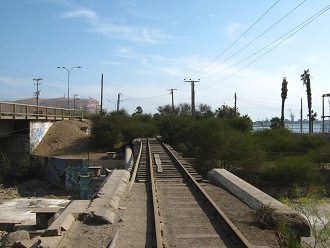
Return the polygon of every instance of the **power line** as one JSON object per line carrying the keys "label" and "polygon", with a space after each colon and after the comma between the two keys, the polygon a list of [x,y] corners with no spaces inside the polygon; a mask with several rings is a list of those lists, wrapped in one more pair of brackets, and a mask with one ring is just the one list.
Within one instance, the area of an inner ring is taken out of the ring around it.
{"label": "power line", "polygon": [[130,100],[136,100],[147,99],[159,97],[166,96],[168,96],[168,94],[164,94],[160,95],[157,95],[153,96],[143,97],[131,98],[125,99],[125,101]]}
{"label": "power line", "polygon": [[[9,68],[1,66],[0,65],[0,69],[1,69],[17,73],[29,76],[35,77],[38,75],[30,73],[21,71],[14,69]],[[56,78],[48,77],[43,76],[43,78],[57,81],[67,81],[65,80],[60,79]]]}
{"label": "power line", "polygon": [[197,75],[202,71],[208,67],[217,60],[227,51],[234,45],[245,35],[263,18],[280,0],[277,0],[264,14],[260,17],[245,31],[234,41],[228,46],[216,57],[210,62],[192,75],[192,77],[196,76]]}
{"label": "power line", "polygon": [[280,41],[280,40],[288,35],[290,35],[287,39],[299,31],[304,27],[309,24],[309,23],[328,10],[329,6],[327,6],[310,17],[284,34],[267,45],[253,53],[239,61],[221,70],[209,75],[205,77],[202,78],[204,79],[209,78],[217,74],[222,72],[231,67],[233,67],[241,63],[258,54],[262,51],[274,44],[278,41]]}
{"label": "power line", "polygon": [[277,44],[256,58],[246,65],[240,68],[223,79],[209,86],[202,89],[200,90],[204,90],[212,87],[228,79],[242,70],[246,68],[273,50],[284,42],[290,38],[295,34],[304,28],[312,22],[330,9],[330,5],[328,5],[320,11],[313,15],[312,19],[310,18],[306,19],[308,20],[310,20],[297,30],[284,39],[282,40]]}
{"label": "power line", "polygon": [[308,0],[304,0],[301,2],[296,6],[292,9],[286,14],[277,21],[274,23],[260,34],[255,38],[251,41],[245,45],[228,57],[223,61],[219,64],[214,67],[215,68],[216,68],[228,61],[228,60],[232,58],[244,50],[257,40],[267,33],[278,24],[285,19],[291,14],[305,2]]}

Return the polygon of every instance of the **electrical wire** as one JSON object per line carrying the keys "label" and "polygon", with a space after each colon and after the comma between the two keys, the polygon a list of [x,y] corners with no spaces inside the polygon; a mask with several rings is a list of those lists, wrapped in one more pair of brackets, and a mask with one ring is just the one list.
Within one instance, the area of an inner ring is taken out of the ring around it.
{"label": "electrical wire", "polygon": [[202,89],[200,90],[205,90],[214,86],[228,79],[239,72],[246,68],[257,61],[264,56],[273,50],[284,42],[290,38],[295,34],[304,28],[312,22],[330,9],[330,5],[328,5],[316,14],[316,15],[314,14],[312,19],[308,18],[310,20],[297,30],[271,48],[269,49],[268,50],[246,65],[240,68],[223,79],[209,86]]}
{"label": "electrical wire", "polygon": [[[293,33],[290,37],[294,34],[300,30],[299,28],[309,23],[309,21],[316,17],[317,17],[324,12],[328,10],[328,6],[327,6],[304,21],[287,32],[278,38],[271,42],[267,45],[253,53],[239,61],[221,70],[209,75],[205,77],[202,78],[205,79],[206,79],[211,77],[222,72],[231,67],[237,66],[238,65],[252,57],[258,54],[267,48],[274,44],[278,41],[285,37],[291,33]],[[296,32],[293,31],[297,30],[296,31]]]}
{"label": "electrical wire", "polygon": [[277,25],[285,19],[297,9],[304,3],[308,0],[304,0],[301,2],[286,14],[277,21],[274,23],[264,31],[251,41],[238,50],[228,57],[223,61],[219,64],[214,67],[215,68],[216,68],[228,61],[228,60],[232,58],[243,51],[244,50],[257,40],[267,33]]}
{"label": "electrical wire", "polygon": [[208,67],[217,60],[226,52],[232,47],[242,38],[259,22],[260,22],[263,17],[276,5],[281,1],[279,0],[278,0],[264,13],[263,13],[261,17],[260,17],[246,30],[234,41],[228,46],[217,56],[210,62],[192,75],[191,78],[195,77],[197,75],[202,71]]}
{"label": "electrical wire", "polygon": [[[1,69],[17,73],[29,76],[36,77],[40,77],[35,74],[25,72],[9,68],[1,66],[0,65],[0,69]],[[55,80],[56,81],[66,82],[66,80],[64,80],[56,78],[42,76],[43,79]]]}
{"label": "electrical wire", "polygon": [[148,99],[159,97],[166,96],[167,96],[170,94],[161,94],[163,95],[159,95],[144,97],[130,98],[124,99],[126,98],[121,99],[126,101],[129,100],[127,101],[131,100],[135,100]]}

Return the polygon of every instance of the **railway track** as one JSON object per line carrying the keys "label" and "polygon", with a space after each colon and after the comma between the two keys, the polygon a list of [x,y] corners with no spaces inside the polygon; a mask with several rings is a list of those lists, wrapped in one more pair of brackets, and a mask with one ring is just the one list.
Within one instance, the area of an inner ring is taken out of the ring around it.
{"label": "railway track", "polygon": [[197,181],[201,181],[202,177],[176,152],[170,147],[154,139],[143,140],[143,148],[136,181],[149,181],[151,186],[153,207],[155,238],[154,247],[162,248],[169,247],[191,248],[196,247],[210,248],[213,247],[255,247],[248,242],[245,238],[200,186]]}

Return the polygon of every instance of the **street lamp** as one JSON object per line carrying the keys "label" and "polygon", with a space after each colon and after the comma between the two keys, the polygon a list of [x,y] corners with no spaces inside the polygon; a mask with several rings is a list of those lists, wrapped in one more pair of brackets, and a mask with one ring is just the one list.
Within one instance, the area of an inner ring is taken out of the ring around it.
{"label": "street lamp", "polygon": [[59,69],[65,69],[67,71],[68,75],[68,80],[67,78],[68,84],[68,97],[67,95],[68,99],[67,108],[70,109],[69,96],[69,90],[70,74],[71,70],[76,68],[80,69],[81,67],[82,66],[78,66],[72,67],[68,69],[67,67],[63,66],[62,67],[60,66],[56,67]]}

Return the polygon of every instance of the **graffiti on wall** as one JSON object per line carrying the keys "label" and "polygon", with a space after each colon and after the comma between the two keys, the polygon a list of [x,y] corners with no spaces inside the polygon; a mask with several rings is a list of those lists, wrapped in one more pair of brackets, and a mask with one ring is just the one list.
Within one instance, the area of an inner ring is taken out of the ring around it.
{"label": "graffiti on wall", "polygon": [[30,124],[30,131],[29,129],[30,135],[29,133],[30,139],[30,152],[32,153],[37,146],[45,135],[53,123],[51,122],[43,122],[39,121],[37,122],[31,121]]}
{"label": "graffiti on wall", "polygon": [[50,157],[52,158],[46,158],[47,169],[46,172],[47,182],[48,180],[51,184],[61,188],[65,188],[66,177],[65,174],[65,160],[58,158]]}
{"label": "graffiti on wall", "polygon": [[61,158],[51,157],[46,159],[47,168],[46,175],[47,179],[51,184],[69,191],[78,191],[80,187],[79,185],[80,175],[83,175],[87,173],[88,169],[87,163],[80,159],[69,159]]}
{"label": "graffiti on wall", "polygon": [[84,163],[83,160],[67,160],[66,171],[66,182],[65,180],[66,189],[70,191],[78,191],[80,187],[79,185],[80,175],[84,175],[87,174],[88,168],[88,167],[87,163]]}

